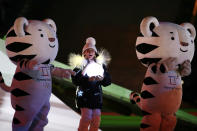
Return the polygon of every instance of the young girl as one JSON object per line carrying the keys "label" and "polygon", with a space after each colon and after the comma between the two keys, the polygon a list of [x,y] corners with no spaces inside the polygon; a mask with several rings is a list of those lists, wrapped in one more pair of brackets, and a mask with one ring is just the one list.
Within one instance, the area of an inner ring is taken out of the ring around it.
{"label": "young girl", "polygon": [[110,75],[107,71],[106,66],[109,63],[110,59],[109,55],[104,49],[102,52],[98,53],[96,48],[95,46],[96,42],[94,38],[90,37],[86,39],[86,43],[83,48],[82,53],[82,57],[81,55],[77,55],[71,54],[69,59],[70,65],[76,67],[74,70],[76,72],[72,74],[72,82],[77,86],[76,101],[77,107],[80,108],[81,112],[81,117],[78,129],[78,131],[88,131],[88,127],[89,127],[89,131],[97,131],[99,127],[100,123],[101,110],[102,106],[102,90],[101,85],[103,86],[107,86],[111,84],[111,79]]}

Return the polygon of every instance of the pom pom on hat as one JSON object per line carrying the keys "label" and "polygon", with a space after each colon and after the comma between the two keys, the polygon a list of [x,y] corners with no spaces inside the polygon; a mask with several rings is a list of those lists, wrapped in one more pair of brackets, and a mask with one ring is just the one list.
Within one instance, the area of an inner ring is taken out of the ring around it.
{"label": "pom pom on hat", "polygon": [[91,45],[96,45],[96,40],[92,37],[90,37],[86,39],[86,44],[89,43],[93,44]]}
{"label": "pom pom on hat", "polygon": [[95,44],[96,46],[96,40],[92,37],[90,37],[86,39],[86,43],[83,48],[82,53],[83,54],[85,50],[90,49],[90,48],[93,49],[97,54],[97,50]]}

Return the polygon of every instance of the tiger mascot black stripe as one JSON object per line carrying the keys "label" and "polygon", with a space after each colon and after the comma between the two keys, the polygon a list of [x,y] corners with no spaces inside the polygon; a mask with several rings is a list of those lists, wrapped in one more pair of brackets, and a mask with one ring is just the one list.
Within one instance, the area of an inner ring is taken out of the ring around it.
{"label": "tiger mascot black stripe", "polygon": [[1,72],[0,75],[0,87],[6,91],[11,92],[11,102],[12,106],[15,110],[15,112],[12,125],[13,131],[27,131],[31,130],[38,131],[42,131],[44,127],[48,122],[47,116],[50,108],[49,100],[51,95],[52,85],[51,75],[60,77],[64,77],[69,78],[71,70],[55,67],[50,63],[54,61],[58,51],[58,41],[56,35],[56,26],[54,21],[50,19],[47,19],[43,21],[33,20],[28,21],[25,17],[21,17],[16,19],[14,25],[8,32],[6,38],[6,48],[8,56],[13,63],[17,65],[11,87],[7,87],[4,82]]}
{"label": "tiger mascot black stripe", "polygon": [[194,26],[188,23],[186,23],[179,25],[167,22],[160,22],[154,17],[147,17],[142,20],[140,27],[141,33],[136,42],[136,51],[138,59],[148,68],[143,83],[140,95],[134,92],[130,93],[130,99],[131,103],[138,105],[142,111],[143,118],[140,125],[140,131],[173,131],[176,125],[176,118],[175,113],[179,108],[181,103],[182,97],[182,82],[181,77],[189,75],[191,71],[191,65],[190,63],[193,57],[194,53],[194,41],[196,34]]}

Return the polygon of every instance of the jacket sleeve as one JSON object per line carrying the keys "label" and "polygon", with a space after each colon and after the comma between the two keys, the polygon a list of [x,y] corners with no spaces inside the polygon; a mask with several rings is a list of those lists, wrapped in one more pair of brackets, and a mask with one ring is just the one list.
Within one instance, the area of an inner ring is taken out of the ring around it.
{"label": "jacket sleeve", "polygon": [[89,82],[88,81],[89,77],[87,75],[85,76],[82,75],[82,70],[78,68],[74,68],[76,69],[72,70],[76,72],[76,75],[75,76],[71,75],[72,81],[73,84],[77,86],[80,86],[85,84]]}
{"label": "jacket sleeve", "polygon": [[104,65],[103,64],[104,74],[104,79],[99,83],[105,87],[111,85],[111,77],[108,71],[107,70],[106,66]]}

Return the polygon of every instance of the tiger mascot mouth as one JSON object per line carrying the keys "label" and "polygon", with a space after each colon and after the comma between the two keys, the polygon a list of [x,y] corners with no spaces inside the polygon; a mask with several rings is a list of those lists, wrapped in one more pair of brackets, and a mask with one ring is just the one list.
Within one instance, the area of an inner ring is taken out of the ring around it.
{"label": "tiger mascot mouth", "polygon": [[[55,38],[48,38],[50,42],[54,42],[55,40]],[[55,43],[53,43],[54,45],[49,44],[49,47],[54,48],[55,47]]]}
{"label": "tiger mascot mouth", "polygon": [[183,52],[187,52],[189,50],[184,50],[180,48],[180,51]]}
{"label": "tiger mascot mouth", "polygon": [[54,44],[53,46],[49,44],[49,47],[54,48],[55,46]]}
{"label": "tiger mascot mouth", "polygon": [[[185,42],[180,42],[180,43],[183,47],[187,47],[189,44]],[[185,49],[187,50],[183,50],[181,47],[180,50],[182,52],[187,52],[189,50]],[[192,41],[191,40],[191,42],[192,42]]]}

